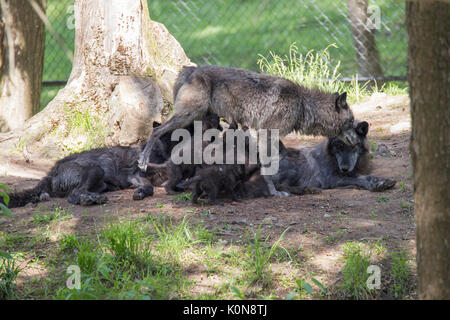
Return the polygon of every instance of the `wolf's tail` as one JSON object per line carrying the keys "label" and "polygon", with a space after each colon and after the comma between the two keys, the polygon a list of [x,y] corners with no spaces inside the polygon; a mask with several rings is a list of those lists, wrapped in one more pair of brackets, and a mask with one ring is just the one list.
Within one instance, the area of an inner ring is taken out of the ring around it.
{"label": "wolf's tail", "polygon": [[188,81],[190,76],[197,68],[198,67],[190,66],[184,66],[180,72],[175,82],[173,90],[173,97],[174,101],[175,101],[177,94],[179,90],[182,86],[184,84]]}
{"label": "wolf's tail", "polygon": [[32,203],[36,203],[42,201],[47,198],[47,200],[49,196],[48,192],[49,188],[50,178],[45,176],[38,184],[35,188],[23,190],[9,194],[10,200],[8,206],[10,208],[22,207],[26,205],[31,202]]}

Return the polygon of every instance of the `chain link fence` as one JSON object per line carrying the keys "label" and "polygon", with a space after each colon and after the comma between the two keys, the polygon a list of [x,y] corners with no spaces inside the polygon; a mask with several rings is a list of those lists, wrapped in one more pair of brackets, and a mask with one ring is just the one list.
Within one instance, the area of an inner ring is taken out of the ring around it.
{"label": "chain link fence", "polygon": [[[163,23],[182,46],[191,60],[198,64],[214,64],[258,70],[257,60],[260,54],[268,57],[270,51],[282,56],[288,53],[289,46],[294,42],[300,50],[305,53],[312,49],[321,50],[334,43],[338,48],[330,48],[331,62],[334,66],[340,61],[340,76],[350,78],[360,72],[365,59],[376,59],[368,62],[379,64],[378,76],[403,79],[406,74],[407,50],[407,37],[405,25],[405,5],[403,1],[380,0],[211,0],[148,0],[150,15],[153,20]],[[54,35],[47,31],[44,70],[44,86],[41,105],[45,106],[53,97],[63,82],[69,78],[72,63],[56,40]],[[47,0],[47,15],[57,34],[72,52],[74,45],[74,16],[72,0]],[[361,17],[349,7],[352,1],[368,4],[366,21],[360,34],[355,36],[355,26]],[[369,48],[366,47],[372,35],[374,39]]]}

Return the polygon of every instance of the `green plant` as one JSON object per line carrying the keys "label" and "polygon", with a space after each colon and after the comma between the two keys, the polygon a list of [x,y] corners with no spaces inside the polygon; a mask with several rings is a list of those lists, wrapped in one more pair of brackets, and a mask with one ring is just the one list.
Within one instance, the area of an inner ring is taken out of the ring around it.
{"label": "green plant", "polygon": [[409,258],[407,252],[403,250],[399,251],[393,251],[391,254],[392,263],[392,267],[391,271],[394,283],[393,285],[394,297],[397,298],[401,298],[407,291],[409,280],[410,275]]}
{"label": "green plant", "polygon": [[15,259],[12,257],[0,257],[0,300],[11,299],[15,298],[15,286],[14,282],[19,272],[19,268],[15,264]]}
{"label": "green plant", "polygon": [[382,196],[378,198],[377,201],[377,202],[381,203],[385,203],[389,201],[389,199],[387,198],[388,197]]}
{"label": "green plant", "polygon": [[177,256],[180,251],[195,244],[199,242],[199,240],[196,240],[194,235],[190,228],[188,218],[184,217],[181,222],[176,225],[172,224],[171,221],[153,221],[153,227],[155,231],[157,236],[158,242],[156,246],[160,252],[173,256]]}
{"label": "green plant", "polygon": [[329,92],[347,92],[348,100],[351,103],[359,103],[363,98],[378,92],[384,92],[388,94],[404,94],[407,90],[394,83],[378,88],[377,83],[369,87],[370,81],[368,81],[363,84],[358,80],[358,76],[352,77],[352,81],[348,83],[339,81],[340,75],[340,60],[332,66],[331,61],[330,48],[337,48],[336,44],[331,44],[319,51],[311,50],[304,55],[298,51],[295,41],[289,48],[288,54],[283,57],[271,51],[270,52],[268,58],[260,54],[257,62],[261,71],[267,73],[285,78],[309,88],[314,88]]}
{"label": "green plant", "polygon": [[96,269],[97,256],[97,252],[94,247],[88,240],[83,240],[78,243],[77,248],[78,252],[77,253],[77,263],[83,273],[88,274],[93,273]]}
{"label": "green plant", "polygon": [[103,231],[102,236],[105,242],[107,248],[119,261],[123,261],[127,260],[134,261],[141,259],[145,256],[147,258],[150,250],[146,250],[143,231],[136,222],[125,222],[127,223],[111,225],[108,229]]}
{"label": "green plant", "polygon": [[363,249],[361,244],[353,242],[347,242],[344,246],[344,266],[342,270],[343,278],[343,290],[354,299],[364,299],[368,298],[370,291],[366,283],[369,276],[366,269],[370,266],[371,254]]}
{"label": "green plant", "polygon": [[234,286],[230,286],[231,289],[239,299],[244,300],[246,299],[245,295],[236,287]]}
{"label": "green plant", "polygon": [[78,247],[80,243],[76,235],[72,234],[63,234],[62,237],[59,242],[59,246],[62,251],[67,250],[72,250]]}
{"label": "green plant", "polygon": [[35,212],[32,218],[32,222],[35,224],[47,224],[51,222],[52,221],[62,221],[69,220],[73,218],[73,216],[71,213],[70,208],[66,208],[58,207],[54,208],[53,211],[49,211],[46,207],[43,208],[39,207]]}
{"label": "green plant", "polygon": [[[0,198],[1,196],[0,203],[0,216],[7,216],[12,217],[12,214],[8,206],[10,199],[8,194],[6,193],[10,191],[10,190],[8,186],[2,183],[0,183]],[[11,255],[6,252],[0,251],[0,259],[6,259],[10,260],[12,259]]]}
{"label": "green plant", "polygon": [[[312,285],[309,283],[304,279],[298,279],[300,280],[296,280],[297,286],[297,288],[293,291],[288,294],[285,299],[288,300],[292,300],[298,296],[299,296],[300,300],[302,298],[305,292],[309,294],[314,296],[315,294],[313,290]],[[327,291],[320,281],[314,278],[311,278],[311,280],[319,289],[321,293],[321,295],[326,295]]]}
{"label": "green plant", "polygon": [[[320,51],[311,50],[304,55],[299,52],[295,42],[289,48],[289,54],[281,57],[271,51],[269,59],[259,54],[258,65],[262,72],[283,77],[307,87],[320,89],[329,92],[341,92],[344,86],[342,82],[338,81],[340,75],[339,71],[340,62],[338,62],[334,68],[330,68],[330,54],[328,49],[331,47],[337,48],[336,44],[332,44]],[[323,79],[329,79],[329,81],[323,81]]]}
{"label": "green plant", "polygon": [[270,260],[279,246],[282,239],[284,235],[288,229],[283,232],[275,243],[271,246],[268,245],[268,237],[263,241],[261,237],[260,225],[254,235],[252,240],[249,244],[246,251],[246,264],[248,273],[250,277],[250,281],[253,283],[261,280],[266,283],[269,279],[269,274]]}
{"label": "green plant", "polygon": [[401,182],[400,184],[401,190],[402,192],[406,192],[407,190],[406,186],[404,182]]}
{"label": "green plant", "polygon": [[180,194],[174,196],[176,197],[174,197],[177,203],[178,202],[187,202],[192,200],[192,193],[182,193]]}
{"label": "green plant", "polygon": [[10,188],[6,185],[4,183],[0,183],[0,198],[1,196],[0,203],[0,216],[8,216],[12,217],[12,214],[8,206],[10,199],[8,194],[6,193],[10,191]]}

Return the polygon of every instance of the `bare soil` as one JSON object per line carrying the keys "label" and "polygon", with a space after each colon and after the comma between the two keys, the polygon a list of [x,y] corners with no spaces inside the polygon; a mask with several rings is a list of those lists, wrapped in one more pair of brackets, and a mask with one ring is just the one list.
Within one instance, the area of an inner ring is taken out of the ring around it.
{"label": "bare soil", "polygon": [[[290,248],[301,256],[304,262],[300,270],[292,268],[289,264],[273,262],[272,271],[281,279],[313,276],[327,287],[331,287],[342,279],[341,273],[343,252],[342,245],[350,240],[370,243],[381,242],[389,252],[404,249],[409,253],[412,272],[410,298],[415,298],[415,233],[412,176],[409,147],[410,127],[409,100],[403,96],[374,96],[368,101],[352,107],[357,119],[369,121],[369,139],[373,151],[381,142],[388,147],[389,154],[372,156],[370,175],[393,178],[398,182],[393,189],[383,192],[374,192],[346,189],[326,190],[319,194],[281,198],[276,197],[246,200],[241,203],[226,202],[223,206],[195,205],[166,194],[163,188],[156,188],[154,196],[140,201],[132,201],[132,189],[108,193],[109,202],[102,206],[83,207],[70,205],[65,199],[52,199],[44,204],[49,207],[55,204],[64,208],[71,208],[73,218],[58,225],[60,232],[85,234],[95,232],[112,218],[135,219],[149,214],[159,215],[163,206],[164,213],[175,218],[190,216],[192,221],[202,221],[208,229],[215,229],[225,246],[242,244],[248,232],[253,232],[260,226],[262,235],[276,240],[288,228],[282,242],[284,247]],[[52,165],[52,161],[33,159],[27,162],[21,154],[9,153],[0,157],[0,180],[16,189],[28,188],[36,184]],[[31,237],[35,235],[26,222],[30,221],[37,208],[33,206],[13,209],[14,219],[0,217],[0,231],[12,233],[27,229]],[[200,264],[186,269],[187,276],[198,283],[192,290],[199,294],[213,291],[220,280],[207,274]],[[23,280],[46,277],[48,270],[32,262],[41,254],[36,249],[27,253],[20,276]],[[309,146],[321,141],[321,137],[306,137],[291,134],[282,140],[290,147]],[[293,289],[281,282],[275,284],[273,291],[276,298],[283,298]],[[388,275],[383,275],[382,287],[378,297],[387,299],[392,298],[389,290],[385,289],[392,280]],[[379,261],[383,271],[389,269],[389,263],[382,256]],[[42,247],[43,251],[56,246],[56,238]],[[341,298],[340,292],[336,289],[330,297]]]}

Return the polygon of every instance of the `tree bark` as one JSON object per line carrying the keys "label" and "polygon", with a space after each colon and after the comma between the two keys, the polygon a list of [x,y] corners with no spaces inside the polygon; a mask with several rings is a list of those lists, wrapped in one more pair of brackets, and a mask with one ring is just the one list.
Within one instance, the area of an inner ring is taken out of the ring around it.
{"label": "tree bark", "polygon": [[[3,132],[20,128],[24,123],[28,119],[39,111],[42,79],[45,41],[45,26],[30,4],[28,0],[0,0],[0,107],[0,132]],[[45,11],[45,0],[39,0],[35,2]]]}
{"label": "tree bark", "polygon": [[449,100],[450,96],[450,45],[449,41],[450,27],[450,7],[448,3],[429,1],[407,2],[407,26],[409,38],[408,53],[408,74],[411,103],[412,128],[411,149],[414,174],[414,192],[415,202],[418,279],[419,299],[450,299],[450,194],[449,190],[450,182],[450,112]]}
{"label": "tree bark", "polygon": [[371,25],[368,13],[368,0],[348,0],[347,4],[351,26],[359,74],[362,76],[381,76],[383,73],[380,62],[379,53],[375,40],[375,33],[376,29]]}
{"label": "tree bark", "polygon": [[[162,24],[151,21],[146,0],[75,0],[75,50],[72,71],[67,84],[48,105],[45,109],[27,121],[21,131],[0,137],[0,141],[10,144],[22,137],[27,143],[39,141],[43,144],[39,149],[43,149],[61,144],[51,133],[65,127],[72,111],[77,110],[84,114],[88,112],[94,112],[104,118],[110,133],[108,140],[109,144],[129,144],[147,139],[152,129],[152,119],[161,119],[161,112],[173,103],[172,90],[176,77],[182,66],[191,64],[181,47]],[[67,134],[65,140],[74,140],[71,135]]]}

